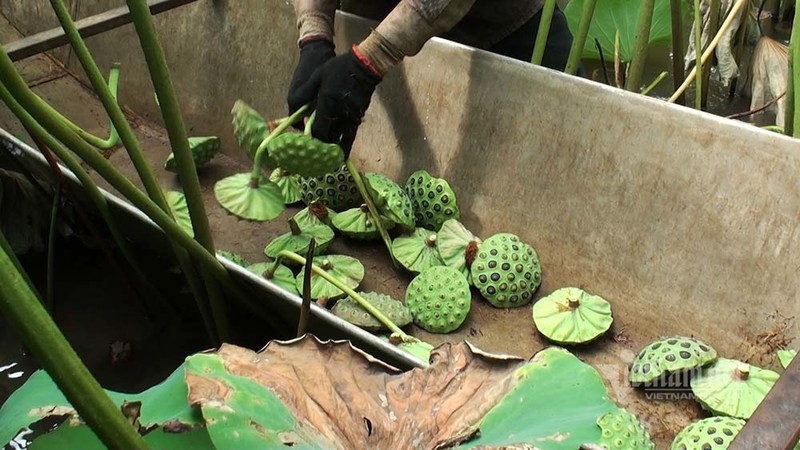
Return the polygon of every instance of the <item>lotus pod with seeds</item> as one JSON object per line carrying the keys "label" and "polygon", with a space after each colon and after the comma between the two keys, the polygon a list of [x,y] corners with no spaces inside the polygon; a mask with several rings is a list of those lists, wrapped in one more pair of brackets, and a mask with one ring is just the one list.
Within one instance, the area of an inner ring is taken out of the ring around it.
{"label": "lotus pod with seeds", "polygon": [[[237,100],[232,109],[232,122],[235,136],[240,148],[248,157],[252,161],[254,160],[257,150],[264,140],[270,133],[269,126],[263,117],[254,109],[241,100]],[[267,153],[269,152],[263,152],[264,164],[268,167],[274,168],[279,166]]]}
{"label": "lotus pod with seeds", "polygon": [[406,304],[410,310],[415,324],[432,333],[449,333],[458,329],[465,320],[471,308],[471,291],[465,277],[458,270],[445,266],[434,266],[424,271],[415,277],[408,286],[406,294]]}
{"label": "lotus pod with seeds", "polygon": [[392,253],[397,260],[409,271],[413,273],[419,273],[431,267],[444,265],[440,257],[436,246],[437,238],[436,233],[424,228],[417,228],[413,233],[396,237],[392,243]]}
{"label": "lotus pod with seeds", "polygon": [[630,366],[630,382],[635,384],[642,383],[650,383],[666,374],[681,371],[696,369],[713,362],[717,359],[717,351],[710,346],[694,338],[684,337],[670,337],[654,342],[642,349]]}
{"label": "lotus pod with seeds", "polygon": [[781,365],[784,369],[787,369],[789,365],[796,356],[798,351],[794,350],[779,350],[777,353],[778,358]]}
{"label": "lotus pod with seeds", "polygon": [[671,450],[723,450],[727,449],[734,439],[742,429],[745,424],[744,420],[728,417],[709,417],[693,423],[688,426],[678,433],[671,446]]}
{"label": "lotus pod with seeds", "polygon": [[393,181],[383,175],[371,172],[364,173],[364,181],[368,192],[381,214],[385,216],[407,230],[413,230],[415,227],[413,208],[411,201],[403,188]]}
{"label": "lotus pod with seeds", "polygon": [[457,203],[455,194],[446,180],[433,177],[425,170],[418,170],[410,175],[405,186],[405,190],[412,203],[417,226],[426,228],[438,232],[445,221],[460,218],[460,210]]}
{"label": "lotus pod with seeds", "polygon": [[285,204],[279,187],[260,175],[257,180],[252,179],[250,173],[241,173],[219,180],[214,187],[215,197],[224,209],[240,218],[256,221],[266,221],[276,219],[285,209]]}
{"label": "lotus pod with seeds", "polygon": [[477,254],[478,248],[482,241],[468,230],[458,221],[453,218],[444,222],[441,228],[437,234],[437,246],[440,257],[444,264],[459,270],[466,276],[469,283],[473,284],[471,272],[471,266]]}
{"label": "lotus pod with seeds", "polygon": [[610,304],[601,297],[589,294],[579,288],[567,287],[558,290],[536,302],[533,306],[533,320],[539,332],[552,341],[563,344],[580,344],[590,342],[605,333],[611,326],[613,321]]}
{"label": "lotus pod with seeds", "polygon": [[290,133],[279,135],[268,144],[269,156],[282,168],[291,173],[306,177],[320,176],[334,171],[344,163],[344,152],[339,145],[326,143],[314,138],[310,134]]}
{"label": "lotus pod with seeds", "polygon": [[[188,137],[190,149],[196,168],[200,168],[210,162],[219,151],[220,147],[220,141],[218,137],[212,136],[207,137]],[[165,170],[172,172],[177,172],[177,164],[173,153],[170,153],[164,165]]]}
{"label": "lotus pod with seeds", "polygon": [[542,274],[538,256],[534,248],[523,242],[515,235],[508,233],[499,233],[489,238],[481,244],[471,268],[472,279],[474,284],[485,298],[494,306],[500,308],[507,308],[523,306],[531,302],[535,292],[541,284]]}
{"label": "lotus pod with seeds", "polygon": [[296,295],[298,294],[295,277],[291,269],[281,264],[277,266],[277,267],[272,275],[268,274],[274,263],[267,262],[265,263],[258,263],[248,266],[247,268],[250,272],[267,279],[289,292]]}
{"label": "lotus pod with seeds", "polygon": [[748,420],[757,407],[764,399],[779,377],[778,373],[753,366],[740,361],[723,358],[719,358],[700,373],[691,378],[691,388],[697,399],[702,406],[716,415],[723,415]]}
{"label": "lotus pod with seeds", "polygon": [[597,424],[601,430],[601,438],[598,444],[603,447],[609,450],[655,450],[655,445],[652,441],[648,432],[637,418],[626,410],[621,408],[612,412],[606,413],[597,420]]}
{"label": "lotus pod with seeds", "polygon": [[316,239],[316,247],[315,254],[319,255],[324,253],[334,237],[334,233],[332,229],[325,225],[312,226],[302,229],[291,218],[289,221],[290,231],[274,239],[265,247],[264,252],[269,258],[277,258],[280,251],[287,251],[302,254],[307,252],[312,239]]}
{"label": "lotus pod with seeds", "polygon": [[307,207],[301,210],[293,216],[293,219],[301,230],[311,226],[317,226],[321,225],[332,226],[331,222],[336,213],[331,209],[327,207],[319,201],[315,201],[310,203]]}
{"label": "lotus pod with seeds", "polygon": [[356,207],[362,203],[362,199],[352,175],[347,168],[345,164],[340,167],[331,173],[316,177],[307,177],[301,178],[300,186],[304,202],[308,205],[315,201],[319,201],[334,211],[339,212]]}
{"label": "lotus pod with seeds", "polygon": [[[351,289],[356,289],[363,279],[365,272],[364,266],[355,258],[344,255],[328,255],[315,257],[313,263]],[[346,296],[343,291],[315,273],[312,273],[311,284],[311,298],[315,300],[321,299],[334,300]],[[296,278],[296,287],[300,293],[303,288],[303,281],[305,277],[305,271],[301,271]]]}
{"label": "lotus pod with seeds", "polygon": [[281,168],[277,168],[270,175],[269,180],[274,183],[280,188],[282,195],[285,204],[293,204],[298,202],[302,199],[302,195],[300,191],[299,176],[291,174]]}
{"label": "lotus pod with seeds", "polygon": [[[333,314],[355,325],[368,331],[375,332],[384,330],[387,328],[355,300],[349,296],[337,301],[337,302],[331,310]],[[382,313],[398,327],[402,327],[408,325],[412,320],[411,314],[408,308],[401,302],[387,295],[373,292],[359,293],[363,298]]]}
{"label": "lotus pod with seeds", "polygon": [[[337,214],[331,221],[332,226],[341,234],[348,237],[361,240],[370,240],[380,238],[380,234],[378,229],[373,222],[372,218],[366,205],[362,205],[361,207],[348,210]],[[392,221],[382,217],[386,230],[391,229],[396,225]]]}
{"label": "lotus pod with seeds", "polygon": [[249,264],[243,257],[236,253],[232,251],[226,250],[216,250],[217,255],[225,258],[238,265],[246,268]]}

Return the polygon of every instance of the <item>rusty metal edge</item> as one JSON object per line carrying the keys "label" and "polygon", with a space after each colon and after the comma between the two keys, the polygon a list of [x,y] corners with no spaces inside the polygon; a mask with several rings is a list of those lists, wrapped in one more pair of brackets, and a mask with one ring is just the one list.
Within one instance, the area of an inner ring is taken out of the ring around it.
{"label": "rusty metal edge", "polygon": [[[29,36],[10,43],[3,46],[6,52],[13,61],[18,61],[53,49],[68,44],[68,40],[62,28],[58,27]],[[124,6],[82,19],[75,23],[82,37],[90,37],[130,23],[131,19],[128,7]],[[196,1],[198,0],[150,0],[148,3],[151,13],[155,15]]]}

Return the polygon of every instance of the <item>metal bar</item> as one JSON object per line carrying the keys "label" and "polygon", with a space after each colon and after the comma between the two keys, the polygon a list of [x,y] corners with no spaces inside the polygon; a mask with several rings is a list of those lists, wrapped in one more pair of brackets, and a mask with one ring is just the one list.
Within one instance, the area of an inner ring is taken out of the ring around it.
{"label": "metal bar", "polygon": [[[68,44],[68,40],[62,28],[58,27],[38,33],[4,45],[4,49],[14,62]],[[76,25],[82,37],[90,37],[130,23],[131,21],[130,15],[127,5],[79,20]],[[148,3],[151,13],[155,15],[196,1],[198,0],[149,0]]]}
{"label": "metal bar", "polygon": [[797,356],[782,375],[728,448],[730,450],[750,450],[757,449],[792,450],[800,437],[800,356]]}

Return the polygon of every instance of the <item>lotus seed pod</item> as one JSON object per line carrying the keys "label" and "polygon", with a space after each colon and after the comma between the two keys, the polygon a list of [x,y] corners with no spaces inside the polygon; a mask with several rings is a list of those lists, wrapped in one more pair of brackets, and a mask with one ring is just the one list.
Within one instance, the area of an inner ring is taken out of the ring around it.
{"label": "lotus seed pod", "polygon": [[717,415],[721,415],[745,419],[749,419],[757,407],[764,399],[779,377],[778,373],[753,366],[740,361],[720,358],[700,372],[691,378],[691,387],[699,403],[706,409]]}
{"label": "lotus seed pod", "polygon": [[282,235],[274,239],[265,247],[264,251],[265,255],[271,258],[277,258],[280,251],[287,251],[303,255],[307,252],[312,239],[316,239],[316,244],[315,255],[323,254],[334,238],[334,233],[332,229],[325,225],[310,226],[303,230],[292,220],[289,220],[290,232]]}
{"label": "lotus seed pod", "polygon": [[[333,314],[355,325],[368,331],[375,332],[383,330],[387,328],[354,299],[348,296],[337,302],[331,310]],[[363,298],[387,317],[393,323],[399,327],[407,326],[412,320],[411,314],[408,308],[401,302],[387,295],[371,292],[366,293],[359,293]]]}
{"label": "lotus seed pod", "polygon": [[[220,141],[218,137],[210,136],[212,137],[192,137],[188,138],[191,154],[196,168],[200,168],[207,164],[218,152],[220,148]],[[170,154],[164,165],[165,170],[172,172],[177,172],[177,164],[173,153]]]}
{"label": "lotus seed pod", "polygon": [[280,189],[276,184],[269,181],[263,176],[254,181],[249,173],[241,173],[219,180],[214,187],[215,198],[225,210],[240,218],[255,221],[266,221],[275,219],[286,209]]}
{"label": "lotus seed pod", "polygon": [[433,177],[425,170],[419,170],[410,175],[405,186],[405,190],[412,203],[417,226],[438,232],[446,220],[460,218],[460,210],[457,203],[455,194],[446,180]]}
{"label": "lotus seed pod", "polygon": [[[313,264],[319,267],[339,281],[351,289],[356,289],[363,279],[365,272],[364,267],[359,260],[349,256],[343,255],[329,255],[325,256],[318,256],[313,259]],[[312,273],[311,284],[311,298],[316,300],[323,298],[330,300],[334,300],[344,297],[345,293],[340,289],[332,284],[316,273]],[[305,271],[301,271],[296,278],[296,287],[298,291],[302,293]]]}
{"label": "lotus seed pod", "polygon": [[364,174],[364,180],[367,190],[380,213],[408,231],[415,229],[415,223],[411,201],[403,188],[385,176],[377,173],[368,172]]}
{"label": "lotus seed pod", "polygon": [[624,409],[618,409],[615,411],[607,413],[598,419],[597,423],[601,430],[601,438],[598,443],[603,447],[609,450],[655,450],[655,445],[652,441],[648,432],[636,417]]}
{"label": "lotus seed pod", "polygon": [[317,226],[322,225],[331,226],[331,220],[337,214],[332,209],[328,208],[318,201],[310,203],[308,207],[304,208],[293,216],[293,219],[300,229],[303,230],[310,226]]}
{"label": "lotus seed pod", "polygon": [[492,305],[499,308],[507,308],[523,306],[531,302],[535,292],[541,284],[542,274],[538,256],[534,248],[523,242],[515,235],[508,233],[499,233],[489,238],[481,244],[471,268],[472,279],[475,286]]}
{"label": "lotus seed pod", "polygon": [[798,351],[794,350],[779,350],[777,353],[779,361],[781,365],[784,369],[787,369],[789,365],[796,356]]}
{"label": "lotus seed pod", "polygon": [[[372,218],[366,205],[363,205],[359,208],[355,208],[339,213],[331,221],[333,228],[343,235],[354,239],[365,240],[371,240],[380,238],[380,233],[378,229],[374,224]],[[394,228],[395,223],[382,216],[386,230]]]}
{"label": "lotus seed pod", "polygon": [[[248,156],[249,160],[253,161],[258,148],[270,133],[268,124],[262,116],[254,109],[241,100],[237,100],[234,105],[231,112],[233,117],[232,123],[235,137],[241,150]],[[268,167],[274,168],[278,166],[276,162],[269,156],[267,151],[262,152],[263,158],[263,163]]]}
{"label": "lotus seed pod", "polygon": [[340,146],[323,142],[308,135],[290,132],[279,135],[268,144],[270,157],[275,160],[278,166],[291,173],[306,177],[321,176],[336,170],[344,163],[344,153]]}
{"label": "lotus seed pod", "polygon": [[431,267],[445,265],[440,258],[436,245],[437,237],[436,233],[424,228],[417,228],[414,232],[408,235],[401,235],[394,239],[392,243],[392,253],[397,260],[409,271],[413,273],[419,273]]}
{"label": "lotus seed pod", "polygon": [[298,294],[295,277],[291,269],[283,265],[279,265],[271,276],[268,273],[273,263],[266,262],[264,263],[258,263],[248,266],[247,269],[251,272],[255,274],[271,281],[292,294]]}
{"label": "lotus seed pod", "polygon": [[468,230],[458,221],[453,218],[444,222],[440,230],[437,235],[437,247],[443,263],[460,271],[466,276],[469,283],[473,284],[471,272],[471,266],[477,254],[478,248],[482,241]]}
{"label": "lotus seed pod", "polygon": [[533,320],[539,332],[552,341],[563,344],[581,344],[589,342],[604,334],[611,326],[613,321],[610,304],[601,297],[589,294],[579,288],[567,287],[558,290],[536,302],[533,306]]}
{"label": "lotus seed pod", "polygon": [[711,363],[717,359],[717,352],[710,346],[694,338],[684,337],[674,337],[663,339],[652,343],[641,350],[631,365],[630,372],[630,382],[635,384],[642,383],[650,383],[666,374],[679,371],[696,369]]}
{"label": "lotus seed pod", "polygon": [[356,185],[353,177],[348,170],[345,164],[336,170],[323,176],[301,178],[301,192],[303,196],[303,201],[308,205],[315,201],[319,201],[334,211],[339,212],[359,206],[363,201]]}
{"label": "lotus seed pod", "polygon": [[231,251],[225,250],[217,250],[216,252],[217,256],[223,257],[240,266],[245,267],[249,265],[247,261],[242,257],[236,253]]}
{"label": "lotus seed pod", "polygon": [[471,296],[470,289],[465,277],[458,270],[445,266],[434,266],[424,271],[413,279],[407,288],[406,297],[406,304],[410,310],[415,324],[432,333],[449,333],[459,328],[466,318],[470,310],[471,304]]}
{"label": "lotus seed pod", "polygon": [[710,417],[693,423],[682,430],[675,438],[670,450],[723,450],[727,449],[734,439],[745,425],[745,421],[736,418],[724,417]]}
{"label": "lotus seed pod", "polygon": [[302,199],[302,195],[300,191],[300,177],[296,175],[291,174],[283,169],[277,168],[270,175],[269,180],[274,183],[280,188],[282,195],[285,204],[293,204],[298,202]]}
{"label": "lotus seed pod", "polygon": [[177,224],[188,234],[193,237],[195,237],[186,199],[183,193],[175,191],[165,191],[165,197],[173,217]]}

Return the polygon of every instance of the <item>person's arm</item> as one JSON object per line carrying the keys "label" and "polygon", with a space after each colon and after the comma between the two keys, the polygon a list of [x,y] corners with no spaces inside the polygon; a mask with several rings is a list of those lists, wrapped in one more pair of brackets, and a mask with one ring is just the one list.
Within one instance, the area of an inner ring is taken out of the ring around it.
{"label": "person's arm", "polygon": [[334,33],[333,29],[335,12],[339,4],[339,0],[294,0],[294,6],[297,20],[296,24],[299,31],[298,43],[301,44],[307,41],[321,38],[332,42]]}

